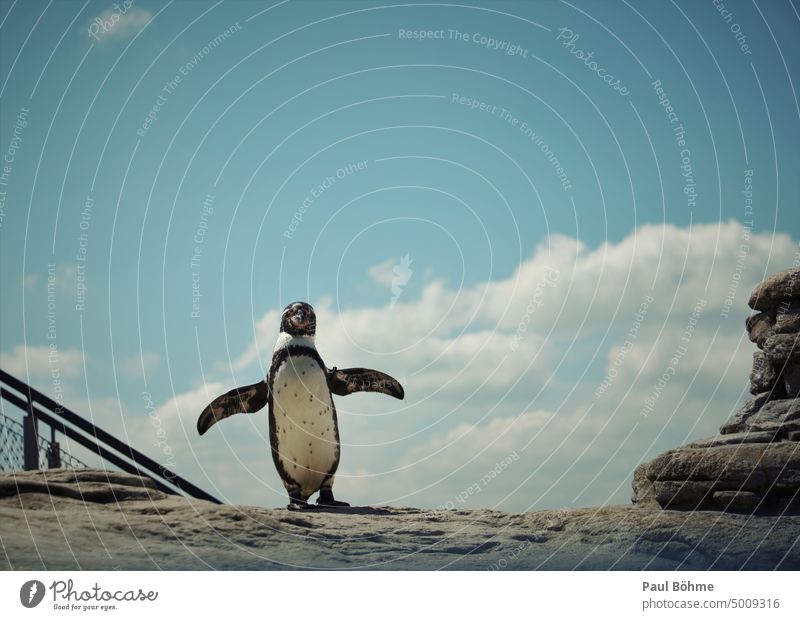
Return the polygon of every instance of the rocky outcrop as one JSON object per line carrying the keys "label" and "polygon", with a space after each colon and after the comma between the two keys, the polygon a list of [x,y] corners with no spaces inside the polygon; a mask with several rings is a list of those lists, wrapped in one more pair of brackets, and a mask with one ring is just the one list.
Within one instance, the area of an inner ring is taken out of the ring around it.
{"label": "rocky outcrop", "polygon": [[756,287],[749,300],[750,307],[758,312],[747,319],[746,326],[750,340],[756,344],[760,350],[754,354],[753,373],[751,377],[751,394],[767,393],[770,399],[797,398],[800,393],[800,322],[800,269],[795,268],[774,275]]}
{"label": "rocky outcrop", "polygon": [[797,300],[800,289],[800,270],[793,268],[772,275],[757,286],[753,291],[748,301],[749,307],[756,310],[769,313],[785,304],[789,304]]}
{"label": "rocky outcrop", "polygon": [[0,474],[0,564],[15,570],[294,569],[444,569],[477,570],[586,569],[652,570],[691,569],[800,569],[800,516],[749,516],[722,513],[665,511],[648,505],[556,510],[516,514],[490,510],[431,510],[389,507],[370,507],[292,512],[287,510],[219,505],[162,493],[150,481],[122,473],[93,470],[50,470]]}
{"label": "rocky outcrop", "polygon": [[636,469],[633,484],[633,501],[640,504],[653,503],[663,508],[680,509],[706,509],[732,512],[781,514],[800,513],[800,269],[795,268],[774,275],[760,284],[751,295],[748,305],[758,312],[747,318],[746,327],[749,338],[760,349],[754,353],[750,381],[751,398],[720,428],[720,435],[670,451]]}

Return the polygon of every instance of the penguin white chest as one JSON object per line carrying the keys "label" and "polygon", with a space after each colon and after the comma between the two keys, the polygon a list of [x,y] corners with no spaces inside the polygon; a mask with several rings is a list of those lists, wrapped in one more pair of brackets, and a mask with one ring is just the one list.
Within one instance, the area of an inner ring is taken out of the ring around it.
{"label": "penguin white chest", "polygon": [[287,358],[276,370],[272,382],[277,454],[285,472],[300,485],[304,493],[311,494],[318,490],[322,482],[337,462],[339,450],[336,425],[333,413],[333,406],[325,372],[312,356],[294,355]]}

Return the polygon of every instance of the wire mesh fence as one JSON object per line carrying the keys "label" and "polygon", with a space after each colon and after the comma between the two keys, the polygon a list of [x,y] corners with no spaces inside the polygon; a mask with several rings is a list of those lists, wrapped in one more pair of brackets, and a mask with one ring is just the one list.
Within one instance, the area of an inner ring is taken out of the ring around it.
{"label": "wire mesh fence", "polygon": [[[5,415],[0,412],[0,471],[24,470],[24,433],[23,424]],[[89,467],[84,462],[64,451],[58,442],[52,442],[39,434],[38,441],[40,467],[58,466],[64,468],[75,469]]]}
{"label": "wire mesh fence", "polygon": [[[0,368],[0,470],[22,470],[63,468],[76,469],[89,467],[86,463],[61,449],[60,443],[55,440],[56,433],[65,440],[67,447],[79,446],[101,458],[104,467],[110,466],[140,477],[151,477],[157,488],[166,493],[178,493],[219,504],[219,500],[168,468],[94,424],[90,421]],[[1,404],[6,401],[24,413],[25,417],[21,423],[5,415]],[[35,430],[38,423],[38,429],[49,429],[51,440],[47,439]]]}

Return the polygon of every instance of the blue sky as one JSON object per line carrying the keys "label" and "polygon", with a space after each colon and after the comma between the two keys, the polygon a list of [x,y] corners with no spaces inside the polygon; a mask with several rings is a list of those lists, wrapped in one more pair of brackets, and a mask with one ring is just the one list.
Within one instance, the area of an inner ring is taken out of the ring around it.
{"label": "blue sky", "polygon": [[[635,464],[687,439],[712,434],[744,397],[752,345],[742,336],[747,294],[756,281],[797,261],[800,109],[797,96],[800,16],[791,2],[525,2],[423,3],[283,2],[2,2],[0,145],[7,164],[1,220],[2,366],[50,394],[59,374],[65,402],[149,453],[231,502],[280,506],[283,494],[266,448],[266,415],[233,418],[201,439],[193,426],[202,405],[222,391],[257,380],[268,366],[282,306],[300,298],[319,308],[319,350],[330,366],[372,365],[403,379],[408,397],[402,404],[373,394],[338,400],[344,451],[337,489],[354,502],[438,506],[470,492],[460,505],[521,509],[626,502]],[[641,412],[673,355],[700,299],[699,326],[652,413]],[[485,486],[480,480],[513,454],[517,457]],[[642,303],[646,314],[630,338]],[[143,392],[158,406],[151,416]],[[55,342],[59,357],[46,357]]]}

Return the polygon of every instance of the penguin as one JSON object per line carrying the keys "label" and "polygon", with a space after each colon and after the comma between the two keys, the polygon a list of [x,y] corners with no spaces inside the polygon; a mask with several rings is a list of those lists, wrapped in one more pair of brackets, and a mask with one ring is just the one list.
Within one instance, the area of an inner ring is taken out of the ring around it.
{"label": "penguin", "polygon": [[274,464],[289,496],[288,510],[302,510],[316,507],[307,501],[314,493],[319,492],[316,506],[345,507],[350,504],[334,499],[332,488],[341,450],[336,409],[332,395],[344,396],[357,392],[379,392],[401,400],[405,397],[403,387],[396,379],[379,371],[362,368],[328,369],[315,347],[316,317],[313,307],[304,302],[294,302],[285,307],[281,316],[280,332],[273,353],[270,369],[265,379],[252,385],[236,388],[216,398],[201,413],[197,422],[197,430],[201,436],[217,422],[238,413],[254,413],[268,405],[270,446]]}

